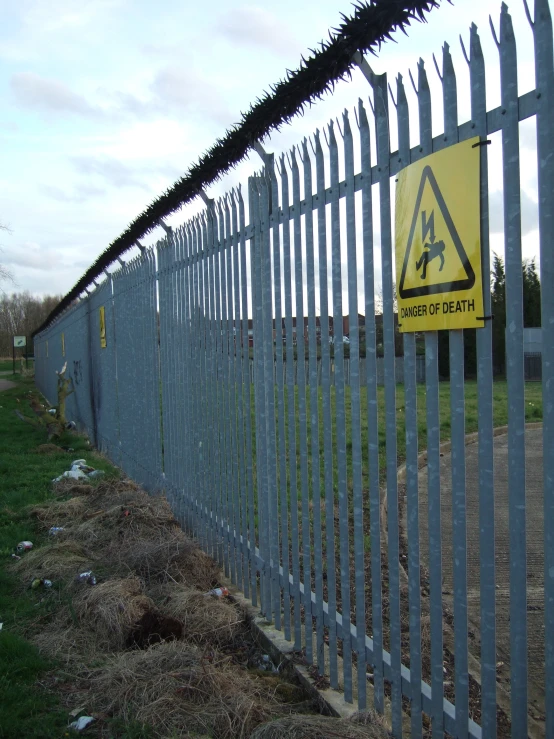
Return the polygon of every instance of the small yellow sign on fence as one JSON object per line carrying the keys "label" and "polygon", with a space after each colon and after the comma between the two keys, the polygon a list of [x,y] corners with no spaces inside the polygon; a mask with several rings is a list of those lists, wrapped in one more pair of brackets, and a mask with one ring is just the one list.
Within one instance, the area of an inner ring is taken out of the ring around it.
{"label": "small yellow sign on fence", "polygon": [[101,348],[106,348],[107,344],[106,337],[105,312],[104,306],[99,307],[100,334],[100,344]]}
{"label": "small yellow sign on fence", "polygon": [[483,327],[483,297],[481,269],[479,171],[480,167],[479,138],[477,137],[432,154],[399,172],[396,194],[396,232],[395,239],[397,295],[400,332]]}
{"label": "small yellow sign on fence", "polygon": [[63,331],[61,334],[61,341],[62,353],[62,357],[65,357],[65,337]]}

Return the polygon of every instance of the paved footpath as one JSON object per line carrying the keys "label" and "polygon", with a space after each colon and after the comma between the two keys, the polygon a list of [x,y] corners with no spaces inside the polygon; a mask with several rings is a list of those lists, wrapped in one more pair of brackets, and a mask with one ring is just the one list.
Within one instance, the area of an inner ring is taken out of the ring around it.
{"label": "paved footpath", "polygon": [[11,388],[16,387],[16,383],[0,378],[0,391],[11,389]]}
{"label": "paved footpath", "polygon": [[[539,708],[544,691],[544,538],[542,460],[543,454],[542,427],[526,428],[526,521],[528,658],[530,701],[537,697]],[[509,691],[510,658],[509,583],[509,555],[508,440],[507,433],[494,437],[494,479],[495,513],[497,659],[499,664],[498,675],[500,683]],[[478,443],[466,445],[466,461],[468,612],[469,621],[478,636],[480,619],[479,564],[479,497],[478,474]],[[451,453],[444,453],[440,460],[443,587],[443,597],[451,609],[453,588]],[[427,466],[419,471],[420,539],[422,565],[428,566],[429,561],[427,479]]]}

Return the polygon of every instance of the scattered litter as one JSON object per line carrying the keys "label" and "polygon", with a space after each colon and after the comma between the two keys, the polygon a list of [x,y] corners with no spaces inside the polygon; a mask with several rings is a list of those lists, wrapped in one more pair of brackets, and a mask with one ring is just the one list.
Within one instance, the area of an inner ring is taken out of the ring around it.
{"label": "scattered litter", "polygon": [[96,577],[91,570],[81,573],[77,576],[77,582],[83,582],[87,583],[91,585],[96,585],[97,581]]}
{"label": "scattered litter", "polygon": [[74,430],[76,429],[76,425],[75,422],[71,421],[69,422],[67,422],[65,428],[68,430]]}
{"label": "scattered litter", "polygon": [[230,595],[229,591],[226,587],[222,587],[220,588],[216,588],[211,590],[204,594],[208,596],[213,596],[219,598],[221,598]]}
{"label": "scattered litter", "polygon": [[79,459],[73,461],[71,464],[71,468],[58,477],[53,480],[55,483],[60,481],[65,478],[73,479],[77,480],[82,479],[98,478],[105,474],[103,471],[97,470],[87,464],[85,459]]}
{"label": "scattered litter", "polygon": [[25,541],[20,542],[17,546],[17,552],[21,553],[29,551],[33,548],[33,543],[30,541],[25,540]]}
{"label": "scattered litter", "polygon": [[74,709],[73,710],[69,712],[69,715],[74,718],[78,716],[78,714],[84,711],[85,710],[85,706],[81,706],[81,707]]}
{"label": "scattered litter", "polygon": [[21,556],[18,555],[12,552],[11,557],[16,560],[21,560]]}
{"label": "scattered litter", "polygon": [[53,480],[53,482],[60,482],[63,478],[76,479],[87,479],[87,475],[79,469],[75,468],[65,472],[61,475]]}
{"label": "scattered litter", "polygon": [[31,586],[32,589],[37,589],[42,586],[43,587],[47,589],[51,588],[53,584],[51,580],[47,579],[36,578],[32,581]]}
{"label": "scattered litter", "polygon": [[3,625],[4,624],[0,622],[0,631],[2,631]]}
{"label": "scattered litter", "polygon": [[52,526],[49,530],[49,532],[48,532],[50,536],[55,536],[59,533],[65,530],[64,527],[58,526]]}
{"label": "scattered litter", "polygon": [[50,415],[55,415],[56,413],[56,409],[54,408],[50,408],[52,409],[48,409],[47,413],[52,414]]}
{"label": "scattered litter", "polygon": [[86,728],[91,723],[95,720],[93,717],[87,716],[81,716],[79,719],[69,724],[69,728],[76,729],[74,730],[80,731]]}

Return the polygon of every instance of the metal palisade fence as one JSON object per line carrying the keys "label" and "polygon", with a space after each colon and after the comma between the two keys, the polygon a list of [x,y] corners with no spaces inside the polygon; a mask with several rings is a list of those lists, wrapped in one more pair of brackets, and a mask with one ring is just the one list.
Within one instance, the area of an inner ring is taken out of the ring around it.
{"label": "metal palisade fence", "polygon": [[[66,362],[76,390],[67,400],[67,413],[114,462],[151,492],[165,491],[179,519],[252,602],[351,703],[389,713],[394,735],[476,737],[554,735],[554,290],[553,211],[554,183],[554,86],[551,18],[547,0],[536,0],[533,22],[537,89],[518,97],[516,46],[510,15],[503,4],[497,41],[501,78],[501,106],[487,112],[484,62],[477,28],[472,25],[466,57],[471,88],[471,120],[459,125],[455,73],[447,44],[443,48],[442,72],[444,134],[432,137],[431,94],[422,60],[416,81],[420,144],[410,148],[409,109],[401,76],[395,90],[360,57],[357,61],[369,84],[370,108],[364,103],[284,156],[276,158],[259,147],[263,170],[218,202],[206,199],[206,210],[121,267],[35,338],[37,385],[53,404],[56,399],[56,372]],[[509,591],[505,686],[499,684],[498,587],[495,559],[495,484],[487,146],[480,146],[481,267],[484,303],[483,327],[477,330],[478,487],[475,537],[477,587],[469,592],[467,470],[463,330],[449,331],[451,468],[448,495],[443,487],[437,331],[403,334],[402,386],[397,385],[392,183],[402,169],[428,155],[477,136],[483,144],[497,131],[501,135],[507,312]],[[528,663],[528,600],[519,124],[528,117],[536,120],[542,302],[543,464],[544,543],[536,577],[545,594],[540,603],[544,664]],[[450,562],[445,562],[444,507],[451,521]],[[424,345],[425,377],[416,372],[418,344]],[[424,408],[418,408],[418,379],[425,381]],[[452,572],[452,593],[445,597],[444,570]],[[390,151],[390,125],[398,132],[398,151]],[[427,475],[423,491],[420,453],[425,449]],[[399,447],[405,448],[405,472],[399,477]],[[377,335],[382,328],[384,359],[378,358]],[[418,427],[425,426],[425,446],[418,448]],[[384,389],[378,383],[378,361],[383,361]],[[382,318],[375,313],[382,299]]]}

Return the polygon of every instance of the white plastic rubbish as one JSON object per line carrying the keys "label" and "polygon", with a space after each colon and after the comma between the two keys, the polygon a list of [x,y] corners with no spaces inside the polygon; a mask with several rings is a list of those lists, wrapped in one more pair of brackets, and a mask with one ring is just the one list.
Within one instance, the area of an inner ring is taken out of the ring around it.
{"label": "white plastic rubbish", "polygon": [[96,719],[90,716],[81,716],[80,718],[70,724],[69,727],[78,731],[80,731],[84,729],[91,723]]}

